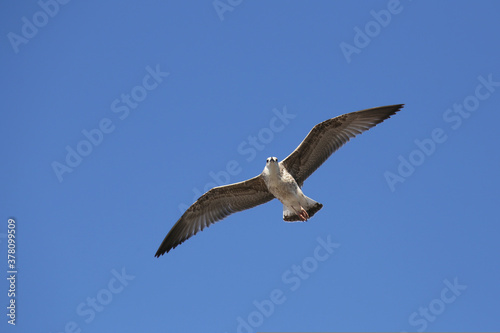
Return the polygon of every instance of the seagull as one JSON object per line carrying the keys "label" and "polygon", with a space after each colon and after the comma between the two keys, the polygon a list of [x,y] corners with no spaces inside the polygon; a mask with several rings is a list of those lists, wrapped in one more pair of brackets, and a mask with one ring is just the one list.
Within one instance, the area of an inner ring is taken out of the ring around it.
{"label": "seagull", "polygon": [[198,232],[234,213],[252,208],[270,201],[276,197],[283,205],[283,220],[288,222],[301,221],[306,221],[315,215],[324,205],[306,196],[301,189],[305,180],[337,150],[352,138],[382,122],[403,108],[403,104],[373,108],[349,113],[332,118],[317,124],[294,151],[280,163],[276,157],[267,158],[265,167],[260,175],[241,182],[212,188],[203,195],[185,211],[166,236],[154,256],[159,257],[173,249]]}

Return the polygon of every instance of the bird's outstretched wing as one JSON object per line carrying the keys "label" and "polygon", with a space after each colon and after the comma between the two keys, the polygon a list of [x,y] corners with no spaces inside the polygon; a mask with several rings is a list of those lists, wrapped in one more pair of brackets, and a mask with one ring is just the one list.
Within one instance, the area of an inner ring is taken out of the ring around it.
{"label": "bird's outstretched wing", "polygon": [[393,115],[403,107],[403,104],[393,105],[373,108],[346,114],[330,119],[316,125],[296,149],[285,159],[281,162],[295,179],[300,186],[329,156],[352,138],[366,130],[367,130]]}
{"label": "bird's outstretched wing", "polygon": [[155,256],[159,257],[177,246],[198,232],[233,213],[248,209],[272,200],[275,197],[269,192],[265,183],[260,175],[242,182],[213,188],[200,197],[194,204],[189,207],[172,228],[163,241],[156,253]]}

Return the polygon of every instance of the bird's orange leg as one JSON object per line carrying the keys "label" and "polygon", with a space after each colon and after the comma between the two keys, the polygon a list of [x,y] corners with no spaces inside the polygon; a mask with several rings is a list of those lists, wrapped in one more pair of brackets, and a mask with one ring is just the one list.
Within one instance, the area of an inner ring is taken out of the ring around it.
{"label": "bird's orange leg", "polygon": [[300,217],[301,221],[307,221],[309,218],[309,216],[306,210],[302,207],[301,206],[301,210],[299,214],[297,215]]}

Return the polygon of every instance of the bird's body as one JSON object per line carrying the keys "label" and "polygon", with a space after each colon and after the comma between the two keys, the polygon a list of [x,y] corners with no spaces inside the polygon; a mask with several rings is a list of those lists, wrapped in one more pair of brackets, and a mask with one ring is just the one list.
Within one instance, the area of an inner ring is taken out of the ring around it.
{"label": "bird's body", "polygon": [[324,206],[304,195],[301,189],[304,182],[330,155],[355,136],[385,120],[402,108],[402,104],[369,109],[350,113],[326,120],[316,125],[294,151],[281,162],[275,157],[268,158],[264,169],[261,174],[248,180],[233,184],[212,188],[191,205],[175,224],[162,242],[155,256],[158,257],[174,248],[198,232],[233,213],[251,208],[276,198],[283,203],[283,219],[288,222],[295,221],[306,221]]}
{"label": "bird's body", "polygon": [[305,196],[294,178],[282,163],[278,163],[277,157],[269,157],[266,162],[266,166],[261,174],[270,193],[283,204],[283,219],[288,222],[300,220],[305,221],[314,215],[323,205]]}

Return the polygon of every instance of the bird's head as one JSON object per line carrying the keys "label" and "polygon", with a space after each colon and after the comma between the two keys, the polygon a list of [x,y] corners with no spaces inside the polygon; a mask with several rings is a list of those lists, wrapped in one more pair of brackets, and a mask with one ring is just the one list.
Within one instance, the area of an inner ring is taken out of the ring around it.
{"label": "bird's head", "polygon": [[266,165],[275,164],[279,163],[278,162],[278,159],[275,157],[268,157],[266,161]]}
{"label": "bird's head", "polygon": [[269,174],[275,174],[275,175],[280,173],[280,169],[278,161],[279,160],[275,157],[270,157],[266,159],[266,164],[265,171],[266,169]]}

